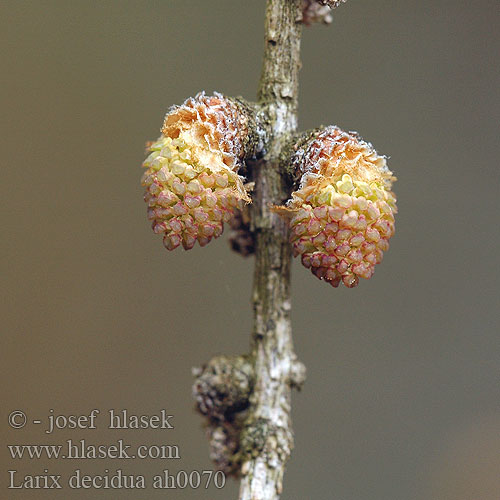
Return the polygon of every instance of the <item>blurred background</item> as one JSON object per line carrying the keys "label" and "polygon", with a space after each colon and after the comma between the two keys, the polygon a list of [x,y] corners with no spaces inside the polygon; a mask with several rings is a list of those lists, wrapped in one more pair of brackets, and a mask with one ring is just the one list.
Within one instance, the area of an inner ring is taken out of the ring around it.
{"label": "blurred background", "polygon": [[[239,485],[230,479],[223,490],[7,490],[8,469],[24,474],[84,472],[102,474],[105,468],[149,476],[163,471],[212,469],[201,419],[193,410],[191,369],[219,353],[239,353],[247,350],[252,321],[250,299],[253,261],[230,252],[226,234],[201,250],[167,252],[146,219],[140,179],[145,141],[156,138],[166,109],[203,89],[254,99],[260,72],[265,0],[87,2],[5,0],[0,4],[1,73],[2,229],[2,443],[58,443],[69,438],[108,444],[120,438],[131,444],[166,443],[179,445],[181,461],[12,461],[2,445],[1,497],[11,499],[97,498],[112,499],[235,499]],[[286,473],[283,499],[384,500],[498,500],[500,493],[500,379],[498,227],[499,173],[498,163],[500,11],[498,0],[456,1],[351,0],[334,11],[332,26],[309,27],[304,31],[301,78],[300,128],[333,123],[359,133],[390,159],[389,165],[399,179],[395,186],[400,211],[390,249],[372,279],[353,289],[331,289],[295,262],[293,270],[293,322],[296,351],[309,370],[304,390],[294,396],[293,413],[296,447]],[[46,419],[50,409],[62,414],[87,414],[93,409],[127,409],[136,414],[153,414],[164,408],[174,416],[174,431],[111,431],[103,425],[98,430],[60,431],[49,436],[34,424],[18,430],[8,429],[7,413],[23,409],[30,418]]]}

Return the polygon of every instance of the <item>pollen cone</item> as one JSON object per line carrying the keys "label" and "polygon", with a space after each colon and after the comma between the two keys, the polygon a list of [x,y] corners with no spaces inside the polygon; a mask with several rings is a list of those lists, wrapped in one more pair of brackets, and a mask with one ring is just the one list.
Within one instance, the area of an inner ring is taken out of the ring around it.
{"label": "pollen cone", "polygon": [[184,105],[172,107],[165,117],[161,136],[147,146],[148,156],[142,165],[146,170],[142,178],[142,184],[146,189],[144,198],[148,206],[148,215],[155,233],[163,235],[164,246],[170,251],[181,245],[186,249],[191,249],[197,240],[201,247],[222,234],[224,223],[229,221],[237,208],[250,200],[238,171],[250,147],[249,129],[250,117],[242,105],[217,93],[210,97],[202,93],[185,101]]}
{"label": "pollen cone", "polygon": [[373,274],[376,264],[380,263],[394,233],[394,216],[397,211],[395,197],[391,190],[392,183],[395,179],[387,167],[385,157],[378,155],[371,144],[364,141],[355,133],[347,133],[333,125],[311,135],[304,143],[297,146],[292,162],[298,177],[298,187],[285,207],[277,207],[278,212],[290,218],[291,238],[294,255],[301,256],[302,263],[318,277],[337,287],[341,281],[349,288],[356,286],[361,278],[369,279]]}

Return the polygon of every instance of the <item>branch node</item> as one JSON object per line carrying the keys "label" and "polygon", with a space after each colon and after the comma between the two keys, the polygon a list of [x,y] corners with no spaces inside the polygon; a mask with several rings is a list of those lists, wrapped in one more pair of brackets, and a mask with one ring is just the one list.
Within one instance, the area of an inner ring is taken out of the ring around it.
{"label": "branch node", "polygon": [[243,411],[248,407],[250,394],[253,388],[253,368],[246,355],[238,356],[227,356],[221,355],[215,357],[202,367],[193,369],[193,373],[196,377],[193,387],[193,394],[196,401],[196,408],[203,415],[213,420],[224,421],[230,418],[232,414]]}
{"label": "branch node", "polygon": [[270,419],[260,417],[247,421],[240,437],[240,454],[245,456],[245,461],[259,457],[265,461],[271,468],[277,468],[287,461],[291,453],[293,446],[293,436],[289,428],[275,424]]}
{"label": "branch node", "polygon": [[296,389],[300,391],[301,390],[306,379],[306,368],[304,364],[296,358],[292,363],[290,369],[290,383],[291,387]]}
{"label": "branch node", "polygon": [[196,401],[196,410],[206,418],[205,426],[210,448],[210,457],[218,468],[228,475],[238,476],[240,471],[240,434],[246,417],[250,396],[253,389],[254,381],[253,367],[247,355],[235,356],[227,356],[221,355],[215,357],[202,367],[193,368],[192,372],[196,379],[193,385],[193,394]]}

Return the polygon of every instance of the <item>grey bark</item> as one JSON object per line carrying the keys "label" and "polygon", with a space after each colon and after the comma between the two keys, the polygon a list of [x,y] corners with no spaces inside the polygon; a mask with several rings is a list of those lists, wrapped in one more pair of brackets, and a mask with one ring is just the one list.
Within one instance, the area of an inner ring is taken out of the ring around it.
{"label": "grey bark", "polygon": [[265,156],[251,167],[255,184],[253,196],[251,225],[255,238],[255,266],[253,291],[254,325],[252,336],[252,357],[254,361],[254,387],[250,399],[249,413],[240,438],[240,448],[242,454],[240,500],[274,500],[280,497],[285,466],[293,447],[293,437],[291,423],[291,388],[297,375],[304,374],[294,354],[290,317],[290,281],[291,251],[287,223],[270,209],[273,204],[280,205],[290,197],[290,182],[280,163],[280,153],[297,129],[298,89],[298,76],[300,65],[300,46],[301,26],[297,21],[300,17],[302,0],[268,0],[266,11],[264,60],[258,97],[261,108],[260,122],[266,129]]}
{"label": "grey bark", "polygon": [[220,467],[228,473],[241,476],[239,500],[276,500],[280,497],[285,466],[293,447],[293,435],[291,423],[291,392],[293,387],[300,387],[305,378],[305,367],[298,361],[294,352],[290,318],[291,307],[290,292],[291,249],[287,222],[271,209],[273,205],[281,205],[290,197],[293,181],[290,171],[282,160],[283,152],[288,150],[297,130],[298,90],[298,75],[300,67],[300,40],[302,27],[301,20],[303,0],[267,0],[265,30],[265,50],[257,103],[254,108],[260,136],[260,156],[247,165],[254,185],[252,203],[249,207],[249,223],[255,257],[255,266],[252,298],[254,318],[250,355],[235,357],[218,356],[204,367],[193,372],[197,378],[193,388],[198,410],[207,418],[207,432],[211,446],[211,456]]}

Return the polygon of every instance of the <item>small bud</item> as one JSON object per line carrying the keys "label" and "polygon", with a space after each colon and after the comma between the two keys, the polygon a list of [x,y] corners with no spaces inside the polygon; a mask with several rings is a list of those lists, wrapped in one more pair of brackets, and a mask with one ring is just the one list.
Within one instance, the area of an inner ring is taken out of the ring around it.
{"label": "small bud", "polygon": [[301,13],[300,17],[298,21],[303,23],[308,26],[314,23],[319,23],[330,24],[332,21],[331,9],[335,8],[341,3],[347,0],[302,0]]}
{"label": "small bud", "polygon": [[349,288],[356,286],[360,278],[369,279],[373,274],[375,265],[381,262],[384,253],[389,247],[388,241],[394,233],[394,215],[397,211],[395,195],[390,191],[394,178],[386,165],[385,157],[378,155],[370,143],[363,141],[356,133],[347,133],[332,125],[312,135],[301,145],[297,146],[292,162],[300,179],[298,187],[285,207],[276,207],[277,212],[290,218],[291,238],[294,256],[300,255],[304,266],[319,278],[329,282],[336,288],[341,281]]}

